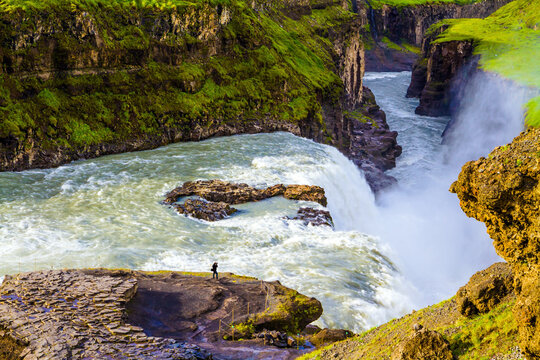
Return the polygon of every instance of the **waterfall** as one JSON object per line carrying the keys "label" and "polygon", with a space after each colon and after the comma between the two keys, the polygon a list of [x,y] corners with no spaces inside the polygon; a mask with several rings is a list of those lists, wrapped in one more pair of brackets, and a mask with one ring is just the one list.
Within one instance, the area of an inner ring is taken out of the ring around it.
{"label": "waterfall", "polygon": [[[501,260],[495,253],[483,224],[466,217],[459,207],[458,199],[448,191],[451,184],[456,179],[464,162],[486,155],[496,146],[506,144],[523,129],[523,111],[522,106],[531,95],[531,91],[492,74],[478,72],[466,85],[462,92],[464,96],[451,127],[446,131],[445,144],[441,145],[441,135],[449,118],[433,118],[412,114],[417,100],[403,98],[410,73],[399,73],[387,74],[386,80],[375,74],[367,74],[366,83],[373,91],[386,114],[391,128],[399,132],[398,141],[404,150],[402,157],[398,159],[397,168],[389,172],[399,180],[399,185],[380,195],[378,211],[382,222],[376,232],[395,254],[391,256],[406,278],[417,287],[419,297],[413,300],[417,306],[425,306],[452,296],[459,287],[465,284],[473,273]],[[371,77],[378,77],[377,81],[372,81]]]}

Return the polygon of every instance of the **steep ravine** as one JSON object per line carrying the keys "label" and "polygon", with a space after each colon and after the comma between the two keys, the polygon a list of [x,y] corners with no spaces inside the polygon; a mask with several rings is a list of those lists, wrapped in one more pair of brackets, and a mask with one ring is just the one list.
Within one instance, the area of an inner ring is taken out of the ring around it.
{"label": "steep ravine", "polygon": [[[474,18],[485,18],[512,0],[489,0],[463,5],[451,3],[439,4],[435,3],[416,5],[386,5],[384,0],[371,1],[371,11],[369,2],[365,3],[366,10],[370,23],[371,33],[374,38],[366,50],[366,71],[409,71],[419,54],[415,48],[423,48],[426,35],[429,28],[434,24],[445,19]],[[420,58],[426,58],[426,52]]]}

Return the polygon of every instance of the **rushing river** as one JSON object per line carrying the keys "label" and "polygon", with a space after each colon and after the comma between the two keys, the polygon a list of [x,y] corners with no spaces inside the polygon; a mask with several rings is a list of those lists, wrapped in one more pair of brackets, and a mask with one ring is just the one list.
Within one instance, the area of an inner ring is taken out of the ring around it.
{"label": "rushing river", "polygon": [[[148,151],[116,155],[76,162],[54,169],[0,174],[0,275],[43,268],[114,267],[153,270],[209,271],[211,263],[219,260],[219,270],[254,276],[269,280],[278,279],[284,284],[321,300],[325,311],[319,325],[363,330],[418,307],[451,295],[471,274],[497,260],[482,225],[466,218],[460,210],[454,195],[447,193],[451,181],[456,178],[459,167],[444,164],[446,151],[440,144],[440,136],[448,119],[434,119],[413,115],[417,100],[404,99],[411,73],[374,74],[366,75],[366,82],[376,94],[378,102],[387,113],[390,126],[400,132],[399,140],[404,152],[392,174],[400,180],[400,187],[380,196],[377,203],[359,170],[335,149],[284,133],[249,135],[218,138],[196,143],[180,143]],[[319,185],[325,188],[336,228],[304,226],[298,221],[283,219],[307,204],[278,198],[236,206],[241,211],[228,219],[213,224],[183,217],[160,203],[166,192],[188,180],[216,178],[263,187],[278,183]]]}

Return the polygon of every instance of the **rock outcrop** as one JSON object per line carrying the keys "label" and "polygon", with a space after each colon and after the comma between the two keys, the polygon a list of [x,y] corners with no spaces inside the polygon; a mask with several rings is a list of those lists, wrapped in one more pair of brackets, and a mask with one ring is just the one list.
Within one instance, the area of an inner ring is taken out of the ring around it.
{"label": "rock outcrop", "polygon": [[413,67],[411,83],[407,91],[407,97],[420,97],[420,103],[415,112],[420,115],[435,116],[442,116],[451,115],[458,106],[459,101],[458,92],[476,68],[476,59],[473,55],[474,46],[472,41],[451,41],[439,43],[433,42],[440,33],[445,30],[446,26],[441,26],[424,39],[423,53]]}
{"label": "rock outcrop", "polygon": [[441,360],[453,360],[454,358],[448,343],[441,334],[435,331],[422,328],[420,328],[408,339],[398,346],[392,355],[391,360],[430,360],[434,359]]}
{"label": "rock outcrop", "polygon": [[464,165],[457,181],[453,183],[450,190],[460,198],[460,206],[467,215],[485,223],[489,234],[493,240],[496,251],[511,265],[515,279],[514,286],[517,298],[514,313],[519,328],[520,348],[529,359],[540,358],[540,273],[540,264],[539,260],[540,248],[540,130],[530,129],[514,139],[511,144],[496,148],[488,157],[469,162]]}
{"label": "rock outcrop", "polygon": [[462,315],[469,317],[479,314],[486,313],[493,309],[507,297],[513,295],[513,276],[510,266],[506,263],[496,263],[486,269],[478,272],[472,276],[468,283],[459,289],[456,295],[456,302],[459,310]]}
{"label": "rock outcrop", "polygon": [[275,196],[283,196],[288,199],[317,202],[325,207],[328,203],[323,188],[318,186],[302,185],[288,185],[278,184],[265,189],[258,189],[243,183],[238,184],[226,182],[221,180],[200,180],[198,181],[189,181],[171,191],[166,196],[165,202],[169,204],[176,202],[179,198],[183,197],[196,195],[208,201],[217,202],[223,202],[229,204],[239,204],[243,203],[263,200]]}
{"label": "rock outcrop", "polygon": [[210,352],[219,358],[240,358],[261,352],[264,348],[263,342],[242,347],[241,341],[231,347],[222,338],[235,326],[248,319],[257,319],[255,327],[282,331],[300,331],[310,322],[317,319],[322,313],[321,304],[315,299],[304,296],[275,282],[265,282],[252,278],[221,274],[220,280],[212,280],[210,273],[185,274],[172,272],[148,273],[125,270],[64,270],[44,271],[7,276],[0,288],[0,325],[11,338],[21,342],[25,348],[20,357],[28,360],[41,358],[54,359],[98,359],[119,356],[135,359],[212,359]]}
{"label": "rock outcrop", "polygon": [[80,359],[114,357],[120,354],[129,358],[139,358],[152,357],[158,359],[211,359],[210,355],[196,346],[169,339],[147,336],[140,327],[134,326],[126,322],[126,313],[125,304],[132,299],[137,290],[137,282],[134,278],[126,279],[110,276],[90,276],[81,271],[59,271],[55,270],[7,276],[0,288],[0,324],[9,331],[10,336],[24,343],[26,347],[19,357],[27,360],[44,358],[51,359]]}
{"label": "rock outcrop", "polygon": [[354,333],[348,330],[340,329],[330,329],[326,328],[319,331],[315,334],[309,337],[310,342],[317,347],[319,347],[335,342],[344,340],[355,335]]}

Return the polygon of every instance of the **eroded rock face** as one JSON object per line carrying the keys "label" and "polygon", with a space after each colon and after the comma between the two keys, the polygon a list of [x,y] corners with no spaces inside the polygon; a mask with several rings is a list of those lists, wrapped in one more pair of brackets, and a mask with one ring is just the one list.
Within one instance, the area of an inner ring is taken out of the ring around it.
{"label": "eroded rock face", "polygon": [[[429,27],[441,20],[446,19],[469,18],[485,18],[512,0],[491,0],[465,5],[447,3],[443,4],[431,4],[412,6],[383,6],[379,9],[374,9],[370,15],[372,31],[378,38],[386,36],[392,41],[398,43],[404,42],[417,46],[422,46],[423,40]],[[409,71],[416,58],[416,54],[386,48],[383,43],[366,51],[366,71]]]}
{"label": "eroded rock face", "polygon": [[[239,324],[247,319],[257,319],[257,327],[280,331],[299,331],[322,314],[322,306],[316,299],[307,297],[276,282],[265,282],[253,278],[236,276],[229,273],[220,274],[220,280],[213,280],[210,273],[197,273],[191,274],[171,272],[149,273],[125,270],[87,269],[43,271],[7,276],[0,288],[0,337],[8,335],[24,345],[22,359],[93,359],[116,358],[121,354],[128,359],[172,359],[187,360],[212,359],[210,353],[200,348],[208,348],[218,358],[239,359],[254,356],[264,350],[264,344],[249,344],[242,348],[242,343],[236,343],[233,348],[221,338],[230,330],[229,324]],[[281,354],[280,358],[290,358],[296,349],[290,349],[291,354]]]}
{"label": "eroded rock face", "polygon": [[472,41],[452,41],[441,43],[432,43],[448,27],[444,25],[424,38],[422,45],[422,54],[413,67],[411,82],[407,91],[407,97],[420,97],[420,103],[415,112],[420,115],[437,116],[451,115],[454,109],[458,107],[460,91],[476,69],[477,58],[473,56],[474,45]]}
{"label": "eroded rock face", "polygon": [[466,163],[463,167],[457,181],[453,183],[450,190],[460,198],[460,206],[467,215],[485,223],[489,234],[493,240],[496,251],[511,265],[515,279],[514,285],[517,298],[514,313],[519,328],[520,348],[529,359],[540,357],[540,287],[540,185],[540,129],[531,129],[515,138],[511,144],[496,148],[488,157]]}
{"label": "eroded rock face", "polygon": [[327,201],[323,188],[318,186],[302,185],[286,185],[280,184],[264,189],[258,189],[242,183],[241,184],[231,183],[220,180],[200,180],[198,181],[190,181],[173,190],[166,195],[165,202],[169,204],[176,202],[179,198],[183,197],[196,195],[208,201],[215,202],[221,202],[229,204],[238,204],[255,201],[259,201],[268,198],[281,195],[288,199],[308,201],[314,201],[326,207]]}
{"label": "eroded rock face", "polygon": [[459,289],[456,295],[456,300],[457,306],[461,314],[468,317],[488,312],[494,308],[509,295],[513,293],[513,276],[510,266],[506,263],[499,262],[494,264],[488,268],[478,272],[473,275],[467,284]]}
{"label": "eroded rock face", "polygon": [[421,329],[415,332],[411,337],[403,342],[393,353],[391,359],[394,360],[453,360],[453,356],[448,342],[443,337],[441,334],[435,331],[425,329]]}
{"label": "eroded rock face", "polygon": [[7,329],[12,337],[27,344],[26,348],[20,356],[24,359],[96,359],[115,356],[122,354],[129,358],[184,359],[211,359],[210,355],[196,346],[169,339],[147,336],[140,327],[134,326],[126,322],[125,304],[134,296],[137,290],[137,280],[133,278],[122,278],[110,276],[95,277],[78,270],[53,270],[7,276],[0,288],[0,325]]}

